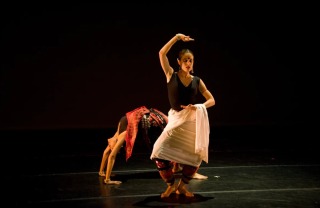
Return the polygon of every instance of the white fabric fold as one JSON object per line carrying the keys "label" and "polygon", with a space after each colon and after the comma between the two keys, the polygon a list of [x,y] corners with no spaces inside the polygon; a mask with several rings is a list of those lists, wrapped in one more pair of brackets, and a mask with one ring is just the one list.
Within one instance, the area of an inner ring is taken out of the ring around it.
{"label": "white fabric fold", "polygon": [[182,164],[194,166],[200,166],[203,159],[208,164],[208,156],[209,134],[209,127],[208,116],[206,108],[203,104],[196,104],[197,108],[196,112],[195,110],[184,109],[178,112],[171,109],[168,114],[168,123],[162,133],[153,146],[153,150],[150,159],[157,158],[167,160],[175,162]]}
{"label": "white fabric fold", "polygon": [[208,155],[209,139],[210,129],[208,115],[207,110],[204,104],[196,104],[197,108],[196,113],[196,134],[195,149],[195,153],[200,154],[201,159],[207,163],[208,163]]}

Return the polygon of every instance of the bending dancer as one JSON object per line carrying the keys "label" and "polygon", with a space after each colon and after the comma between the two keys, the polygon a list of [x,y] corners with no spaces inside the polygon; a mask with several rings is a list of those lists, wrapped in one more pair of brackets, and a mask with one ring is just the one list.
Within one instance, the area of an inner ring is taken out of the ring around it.
{"label": "bending dancer", "polygon": [[[164,130],[155,143],[152,151],[151,158],[156,160],[157,167],[161,176],[168,186],[167,190],[160,197],[168,197],[174,190],[178,194],[183,194],[192,198],[193,194],[187,191],[185,187],[190,181],[196,173],[203,159],[208,164],[209,127],[209,123],[207,113],[207,108],[215,105],[215,101],[212,95],[206,87],[204,83],[199,77],[190,75],[193,73],[194,55],[190,50],[184,49],[180,51],[178,57],[179,71],[176,73],[170,65],[166,55],[174,43],[180,40],[186,42],[195,40],[182,34],[177,34],[160,50],[159,54],[160,62],[166,76],[169,101],[171,106],[168,117],[168,123]],[[176,185],[171,166],[169,161],[183,164],[182,177],[178,185]],[[205,97],[206,102],[202,104],[196,104],[196,95],[198,91]]]}
{"label": "bending dancer", "polygon": [[[120,184],[122,181],[114,181],[110,180],[112,170],[117,154],[126,141],[126,161],[131,155],[135,140],[142,137],[151,151],[154,143],[159,136],[162,132],[166,125],[168,120],[166,115],[156,109],[148,109],[143,106],[127,113],[121,118],[118,124],[117,132],[115,134],[112,138],[108,139],[108,145],[103,154],[103,155],[100,167],[99,176],[106,177],[104,181],[107,184]],[[173,162],[175,172],[179,172],[182,169],[179,164]],[[195,174],[194,178],[201,179],[206,179],[207,177],[199,174]],[[103,171],[107,168],[105,172]]]}

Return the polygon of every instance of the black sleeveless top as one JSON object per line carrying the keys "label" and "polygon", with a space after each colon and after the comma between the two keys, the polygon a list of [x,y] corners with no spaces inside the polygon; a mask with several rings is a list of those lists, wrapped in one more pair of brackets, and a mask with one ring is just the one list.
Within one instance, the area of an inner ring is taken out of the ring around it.
{"label": "black sleeveless top", "polygon": [[193,79],[190,84],[186,87],[184,86],[179,77],[174,71],[170,80],[167,84],[168,94],[170,104],[172,109],[179,111],[182,110],[181,105],[185,105],[186,106],[190,104],[196,104],[196,96],[199,88],[200,78],[196,76],[193,77]]}

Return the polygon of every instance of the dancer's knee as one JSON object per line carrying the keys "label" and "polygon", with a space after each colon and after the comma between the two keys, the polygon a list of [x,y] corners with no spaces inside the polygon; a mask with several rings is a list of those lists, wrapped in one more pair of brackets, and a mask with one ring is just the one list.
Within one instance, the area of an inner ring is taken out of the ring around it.
{"label": "dancer's knee", "polygon": [[169,185],[173,185],[175,180],[174,178],[174,174],[173,174],[171,165],[169,161],[158,159],[156,159],[157,168],[160,174],[160,175],[165,182]]}
{"label": "dancer's knee", "polygon": [[192,179],[195,174],[199,168],[200,167],[196,167],[188,165],[184,165],[183,167],[182,174],[182,180],[185,184],[189,184],[189,183]]}
{"label": "dancer's knee", "polygon": [[167,170],[171,168],[171,165],[169,161],[160,159],[156,159],[156,162],[157,168],[159,171],[162,170]]}

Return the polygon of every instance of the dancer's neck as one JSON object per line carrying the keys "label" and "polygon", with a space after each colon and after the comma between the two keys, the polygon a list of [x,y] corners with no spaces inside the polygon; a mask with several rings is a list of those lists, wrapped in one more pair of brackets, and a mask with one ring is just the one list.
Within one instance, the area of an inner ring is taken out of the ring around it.
{"label": "dancer's neck", "polygon": [[191,77],[190,73],[189,72],[185,72],[181,70],[178,72],[178,75],[183,78],[186,78]]}

